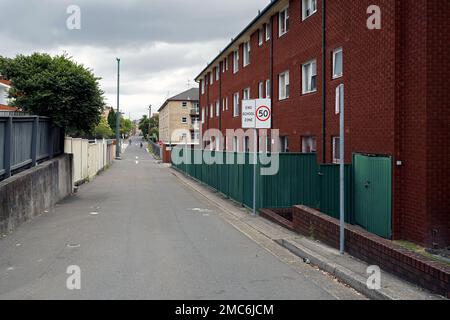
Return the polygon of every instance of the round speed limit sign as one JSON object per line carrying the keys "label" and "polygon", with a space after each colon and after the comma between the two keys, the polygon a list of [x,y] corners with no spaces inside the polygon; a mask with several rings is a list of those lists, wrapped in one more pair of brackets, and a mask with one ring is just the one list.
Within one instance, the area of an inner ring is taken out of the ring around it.
{"label": "round speed limit sign", "polygon": [[265,105],[261,106],[257,109],[256,114],[257,120],[261,122],[265,122],[269,120],[271,117],[271,109],[267,106],[263,106]]}

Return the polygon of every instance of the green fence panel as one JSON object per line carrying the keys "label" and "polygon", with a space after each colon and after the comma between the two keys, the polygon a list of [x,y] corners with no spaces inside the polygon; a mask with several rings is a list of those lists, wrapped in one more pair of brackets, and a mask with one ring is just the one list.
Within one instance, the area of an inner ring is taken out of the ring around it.
{"label": "green fence panel", "polygon": [[313,154],[279,154],[279,171],[277,175],[263,177],[264,184],[263,191],[263,198],[262,202],[265,207],[272,208],[280,208],[289,207],[296,204],[302,204],[313,207],[317,207],[318,201],[318,169],[316,161],[316,156]]}
{"label": "green fence panel", "polygon": [[[340,165],[320,165],[320,172],[319,176],[320,184],[320,205],[319,207],[320,211],[339,220],[340,214]],[[353,223],[352,192],[351,186],[352,184],[352,165],[346,165],[345,170],[345,219],[347,223]]]}
{"label": "green fence panel", "polygon": [[[339,218],[339,165],[317,165],[316,154],[279,153],[279,169],[276,175],[261,176],[262,165],[258,164],[256,168],[256,200],[257,209],[266,208],[285,208],[301,204],[317,209],[335,218]],[[188,150],[190,157],[190,164],[173,165],[174,167],[192,177],[206,184],[239,203],[251,208],[253,207],[253,174],[254,166],[251,160],[252,154],[221,152],[198,150]],[[354,224],[354,217],[352,205],[353,192],[352,187],[352,165],[346,165],[346,221]],[[204,163],[205,155],[218,159],[217,163],[211,164]],[[184,155],[185,150],[182,150],[180,155]]]}

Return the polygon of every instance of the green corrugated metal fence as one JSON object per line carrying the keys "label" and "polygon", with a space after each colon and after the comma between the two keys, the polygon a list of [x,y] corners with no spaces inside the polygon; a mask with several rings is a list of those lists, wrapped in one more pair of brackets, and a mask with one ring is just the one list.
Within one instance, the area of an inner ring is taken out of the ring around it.
{"label": "green corrugated metal fence", "polygon": [[[319,210],[333,217],[339,217],[339,166],[333,165],[317,165],[316,154],[283,153],[279,155],[279,169],[276,175],[262,176],[260,169],[264,167],[260,162],[257,167],[257,188],[256,193],[257,209],[266,208],[284,208],[302,204]],[[178,151],[184,158],[186,150],[193,163],[194,158],[201,159],[205,156],[211,156],[221,160],[219,164],[207,164],[202,160],[202,164],[186,164],[174,165],[174,167],[201,182],[210,186],[237,202],[249,208],[253,208],[253,166],[250,161],[252,154],[222,152],[187,149]],[[347,191],[346,206],[346,220],[352,223],[353,217],[351,203],[351,166],[347,166],[346,187]],[[233,164],[228,164],[227,157],[233,160]]]}

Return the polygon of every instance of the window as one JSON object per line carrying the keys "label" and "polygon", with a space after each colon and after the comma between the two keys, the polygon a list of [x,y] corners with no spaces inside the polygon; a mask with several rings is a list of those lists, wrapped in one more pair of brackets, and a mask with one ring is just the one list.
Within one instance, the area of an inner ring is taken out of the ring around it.
{"label": "window", "polygon": [[206,77],[202,80],[201,81],[201,94],[203,95],[205,92],[205,87]]}
{"label": "window", "polygon": [[305,94],[317,91],[317,75],[316,64],[316,60],[314,60],[304,64],[302,67],[302,93]]}
{"label": "window", "polygon": [[271,25],[272,24],[269,23],[265,24],[265,40],[268,41],[270,40],[271,34]]}
{"label": "window", "polygon": [[206,108],[202,108],[201,121],[202,124],[206,123],[205,122],[205,112]]}
{"label": "window", "polygon": [[287,8],[279,12],[279,37],[280,37],[287,33],[289,29],[289,8]]}
{"label": "window", "polygon": [[333,159],[333,163],[338,164],[340,163],[340,137],[338,136],[334,136],[336,137],[332,137],[332,146],[333,156],[332,154]]}
{"label": "window", "polygon": [[233,152],[239,152],[239,142],[238,137],[235,136],[233,139]]}
{"label": "window", "polygon": [[264,84],[265,83],[261,82],[259,84],[259,91],[258,95],[259,99],[262,99],[264,96]]}
{"label": "window", "polygon": [[226,63],[226,57],[222,62],[221,64],[222,68],[222,73],[225,73],[226,69],[226,65],[225,67]]}
{"label": "window", "polygon": [[225,57],[225,61],[224,59],[225,63],[225,71],[228,71],[228,57]]}
{"label": "window", "polygon": [[226,97],[225,100],[225,110],[228,110],[228,97]]}
{"label": "window", "polygon": [[245,100],[249,100],[250,98],[250,88],[247,88],[243,90],[243,99]]}
{"label": "window", "polygon": [[301,145],[302,153],[316,153],[317,151],[316,137],[314,136],[303,136],[301,142],[302,140],[302,147]]}
{"label": "window", "polygon": [[317,0],[302,0],[302,19],[304,20],[308,18],[310,16],[317,12]]}
{"label": "window", "polygon": [[214,113],[213,104],[210,104],[210,113],[209,111],[210,118],[213,118],[214,117]]}
{"label": "window", "polygon": [[215,68],[216,77],[216,81],[219,81],[220,73],[220,68],[218,67]]}
{"label": "window", "polygon": [[208,76],[210,80],[210,85],[213,85],[214,80],[213,75],[211,72],[208,74]]}
{"label": "window", "polygon": [[237,50],[238,51],[234,51],[233,56],[233,72],[236,73],[239,71],[239,51]]}
{"label": "window", "polygon": [[182,106],[183,108],[187,108],[187,102],[182,102]]}
{"label": "window", "polygon": [[244,141],[244,152],[249,153],[250,151],[250,138],[249,136],[245,136]]}
{"label": "window", "polygon": [[264,41],[264,38],[263,29],[259,29],[258,34],[258,42],[259,46],[262,46]]}
{"label": "window", "polygon": [[216,117],[219,117],[220,115],[220,102],[218,99],[216,102]]}
{"label": "window", "polygon": [[279,150],[283,153],[289,153],[289,140],[287,136],[282,136],[284,137],[280,137],[280,144],[281,150]]}
{"label": "window", "polygon": [[289,73],[288,71],[279,75],[279,100],[283,100],[289,98]]}
{"label": "window", "polygon": [[186,117],[182,117],[181,121],[183,124],[187,124],[187,118]]}
{"label": "window", "polygon": [[341,48],[339,48],[333,51],[333,79],[335,79],[341,77],[343,74],[343,49]]}
{"label": "window", "polygon": [[245,42],[243,46],[243,65],[244,67],[250,64],[250,41],[246,42]]}
{"label": "window", "polygon": [[239,115],[239,93],[235,93],[233,96],[233,117],[238,117]]}
{"label": "window", "polygon": [[270,98],[271,94],[271,82],[270,80],[266,80],[266,98]]}

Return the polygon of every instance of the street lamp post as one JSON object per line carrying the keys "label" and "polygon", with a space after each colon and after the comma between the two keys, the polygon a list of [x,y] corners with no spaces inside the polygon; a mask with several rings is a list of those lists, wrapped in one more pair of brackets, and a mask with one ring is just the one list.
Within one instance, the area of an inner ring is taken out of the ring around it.
{"label": "street lamp post", "polygon": [[149,112],[149,116],[148,129],[148,139],[150,139],[150,124],[151,126],[150,122],[151,116],[152,105],[150,104],[148,108]]}
{"label": "street lamp post", "polygon": [[120,160],[121,151],[120,126],[120,116],[121,118],[120,109],[120,58],[116,58],[117,62],[117,103],[116,124],[116,159]]}

